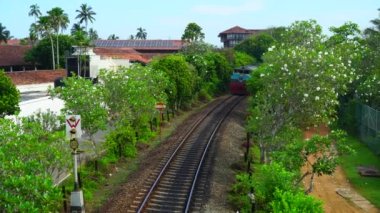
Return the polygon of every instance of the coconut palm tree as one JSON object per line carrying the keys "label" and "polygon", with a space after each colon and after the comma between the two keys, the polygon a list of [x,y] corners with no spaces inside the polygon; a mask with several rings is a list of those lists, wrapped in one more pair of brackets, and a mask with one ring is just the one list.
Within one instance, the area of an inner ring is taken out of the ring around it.
{"label": "coconut palm tree", "polygon": [[5,29],[7,28],[0,23],[0,44],[3,40],[6,44],[8,40],[12,38],[12,36],[10,36],[10,31]]}
{"label": "coconut palm tree", "polygon": [[60,7],[56,7],[47,12],[49,16],[52,26],[56,34],[56,56],[57,66],[59,69],[59,35],[60,31],[62,31],[67,28],[69,21],[68,15],[65,13],[64,13],[63,9],[59,8]]}
{"label": "coconut palm tree", "polygon": [[33,46],[38,39],[39,30],[38,27],[39,27],[37,23],[32,23],[29,29],[29,38]]}
{"label": "coconut palm tree", "polygon": [[35,24],[37,22],[37,18],[41,16],[43,14],[40,11],[39,6],[36,4],[30,6],[30,10],[28,15],[30,16],[34,16],[35,20]]}
{"label": "coconut palm tree", "polygon": [[108,40],[117,40],[120,38],[114,34],[111,34],[108,38]]}
{"label": "coconut palm tree", "polygon": [[79,31],[86,33],[85,30],[85,28],[79,25],[81,24],[78,23],[77,23],[73,24],[73,25],[70,31],[71,31],[71,35],[77,34],[75,33]]}
{"label": "coconut palm tree", "polygon": [[54,32],[54,28],[50,20],[49,16],[40,16],[38,21],[37,23],[37,27],[39,34],[40,32],[41,37],[48,37],[50,38],[52,53],[53,70],[55,70],[55,64],[54,47],[53,38],[52,36]]}
{"label": "coconut palm tree", "polygon": [[99,39],[99,37],[97,31],[92,28],[90,28],[88,34],[90,40],[93,41]]}
{"label": "coconut palm tree", "polygon": [[132,40],[136,39],[135,38],[134,35],[130,35],[129,39]]}
{"label": "coconut palm tree", "polygon": [[80,6],[80,10],[76,10],[76,12],[80,13],[76,16],[76,19],[79,19],[79,23],[82,24],[84,22],[85,22],[86,30],[87,33],[87,29],[88,21],[92,22],[91,23],[96,19],[93,16],[97,14],[92,10],[92,7],[87,5],[88,4],[83,4]]}
{"label": "coconut palm tree", "polygon": [[146,30],[141,27],[137,28],[137,33],[135,37],[137,39],[145,40],[147,38],[147,34]]}

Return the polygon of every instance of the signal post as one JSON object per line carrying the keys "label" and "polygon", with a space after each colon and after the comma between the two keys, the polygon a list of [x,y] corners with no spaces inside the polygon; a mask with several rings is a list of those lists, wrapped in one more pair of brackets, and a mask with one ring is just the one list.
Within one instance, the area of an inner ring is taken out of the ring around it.
{"label": "signal post", "polygon": [[73,171],[74,175],[74,191],[71,192],[70,203],[70,212],[73,213],[84,213],[85,211],[84,206],[83,191],[79,188],[78,173],[78,152],[79,144],[78,140],[81,136],[81,123],[80,116],[78,115],[70,115],[66,116],[66,136],[69,138],[70,142],[70,148],[72,149],[72,153],[74,162],[74,167]]}

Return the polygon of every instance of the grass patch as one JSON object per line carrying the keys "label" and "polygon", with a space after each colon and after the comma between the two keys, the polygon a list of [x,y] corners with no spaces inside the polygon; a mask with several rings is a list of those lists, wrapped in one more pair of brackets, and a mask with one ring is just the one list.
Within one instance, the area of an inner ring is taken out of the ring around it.
{"label": "grass patch", "polygon": [[380,178],[372,177],[363,177],[359,175],[357,168],[359,166],[369,166],[374,167],[380,170],[380,158],[373,153],[366,145],[362,143],[356,138],[350,137],[347,141],[356,152],[356,154],[342,157],[342,167],[349,181],[358,192],[367,199],[374,205],[378,208],[380,208]]}

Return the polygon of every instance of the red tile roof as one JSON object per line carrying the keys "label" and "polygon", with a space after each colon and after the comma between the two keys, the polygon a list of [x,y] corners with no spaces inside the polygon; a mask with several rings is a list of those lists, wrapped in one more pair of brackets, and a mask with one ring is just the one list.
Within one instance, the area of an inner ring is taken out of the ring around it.
{"label": "red tile roof", "polygon": [[146,64],[149,62],[149,59],[145,57],[141,54],[135,50],[131,48],[94,48],[93,50],[95,54],[100,56],[103,57],[107,57],[117,59],[127,59],[131,61],[137,61]]}
{"label": "red tile roof", "polygon": [[26,52],[32,48],[31,46],[19,45],[0,45],[0,66],[4,66],[21,65],[25,65],[29,64],[24,61],[24,56]]}
{"label": "red tile roof", "polygon": [[247,34],[251,34],[256,33],[264,30],[256,29],[246,29],[239,27],[241,26],[236,26],[234,27],[233,27],[220,33],[219,32],[219,36],[220,38],[221,34],[230,34],[234,33]]}
{"label": "red tile roof", "polygon": [[0,45],[20,45],[20,40],[18,39],[11,39],[6,41],[8,42],[6,43],[3,41],[0,42]]}

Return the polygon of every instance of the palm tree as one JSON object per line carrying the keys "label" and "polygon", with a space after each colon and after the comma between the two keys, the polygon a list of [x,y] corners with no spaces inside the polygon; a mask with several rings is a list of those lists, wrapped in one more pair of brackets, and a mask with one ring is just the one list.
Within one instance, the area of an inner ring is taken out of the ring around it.
{"label": "palm tree", "polygon": [[61,8],[57,7],[54,8],[47,12],[49,16],[52,27],[53,27],[56,34],[56,38],[57,42],[56,47],[56,52],[57,66],[59,69],[59,33],[62,29],[62,31],[67,28],[69,21],[68,16]]}
{"label": "palm tree", "polygon": [[99,39],[99,37],[97,31],[92,28],[90,28],[88,33],[89,37],[90,40],[93,41]]}
{"label": "palm tree", "polygon": [[71,35],[77,34],[75,33],[79,31],[86,33],[84,27],[80,26],[80,24],[78,23],[77,23],[73,24],[73,25],[70,31],[71,31]]}
{"label": "palm tree", "polygon": [[36,4],[30,6],[30,11],[28,15],[30,16],[34,16],[35,20],[35,24],[36,23],[38,16],[39,18],[42,14],[40,11],[39,6]]}
{"label": "palm tree", "polygon": [[147,34],[146,30],[141,27],[137,28],[137,30],[138,31],[135,37],[136,39],[140,39],[145,40],[147,36]]}
{"label": "palm tree", "polygon": [[86,27],[86,31],[87,33],[87,29],[88,21],[92,22],[91,23],[96,19],[93,16],[97,14],[93,11],[91,6],[87,6],[87,4],[83,4],[80,6],[80,10],[76,10],[76,12],[80,13],[76,16],[76,19],[80,19],[79,20],[80,25],[81,23],[85,22]]}
{"label": "palm tree", "polygon": [[12,36],[10,36],[10,31],[5,29],[7,28],[0,23],[0,44],[3,40],[6,44],[8,40],[12,38]]}
{"label": "palm tree", "polygon": [[134,35],[130,35],[129,39],[132,40],[136,39],[135,38]]}
{"label": "palm tree", "polygon": [[108,38],[108,40],[117,40],[120,38],[114,34],[111,34]]}
{"label": "palm tree", "polygon": [[49,37],[50,39],[52,51],[52,58],[53,70],[55,70],[55,65],[54,48],[52,35],[54,31],[54,28],[48,16],[40,16],[37,24],[37,28],[42,37]]}

